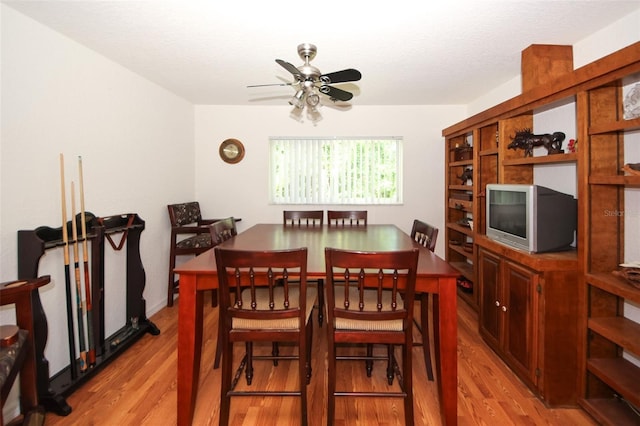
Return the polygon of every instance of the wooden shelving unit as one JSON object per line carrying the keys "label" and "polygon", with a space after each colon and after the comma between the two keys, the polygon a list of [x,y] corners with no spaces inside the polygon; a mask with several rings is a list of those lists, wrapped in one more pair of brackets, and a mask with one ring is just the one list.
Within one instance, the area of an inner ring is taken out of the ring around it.
{"label": "wooden shelving unit", "polygon": [[[585,373],[582,379],[582,397],[579,402],[595,419],[604,424],[629,425],[640,425],[640,367],[629,361],[625,354],[640,357],[640,324],[625,317],[625,302],[640,304],[640,290],[624,280],[613,275],[619,264],[625,262],[624,242],[627,237],[638,239],[638,235],[625,235],[624,216],[605,212],[625,212],[625,187],[640,187],[640,176],[626,176],[621,169],[628,162],[639,162],[640,158],[627,158],[625,154],[625,135],[640,128],[640,118],[622,120],[622,78],[618,78],[579,94],[578,108],[584,117],[581,137],[585,142],[580,162],[584,176],[582,183],[584,197],[580,204],[584,215],[583,230],[589,244],[582,253],[585,287],[586,335],[584,365]],[[611,247],[611,241],[617,242],[617,250],[600,250],[606,240]]]}
{"label": "wooden shelving unit", "polygon": [[[474,169],[473,148],[473,134],[464,134],[447,140],[446,160],[447,167],[446,180],[446,200],[447,211],[445,229],[445,255],[450,264],[459,271],[461,276],[473,283],[474,277],[473,231],[467,221],[474,219],[474,199],[473,174],[470,175],[468,181],[461,178],[464,173]],[[458,295],[473,306],[477,305],[476,296],[474,289],[458,288]],[[461,149],[466,152],[463,156]]]}
{"label": "wooden shelving unit", "polygon": [[[625,260],[624,239],[638,240],[639,235],[625,235],[624,216],[602,212],[623,212],[625,188],[640,188],[640,176],[628,176],[621,170],[625,163],[640,163],[640,158],[625,158],[625,136],[640,129],[640,118],[623,119],[623,84],[640,80],[640,43],[635,43],[574,71],[571,46],[532,46],[523,52],[523,93],[443,130],[447,151],[446,201],[447,241],[462,235],[474,244],[473,253],[465,257],[459,245],[447,244],[446,259],[474,281],[474,294],[463,298],[478,309],[483,337],[531,389],[549,405],[580,405],[601,424],[640,424],[640,368],[626,354],[640,356],[640,324],[624,316],[625,301],[640,305],[640,291],[610,273]],[[488,183],[534,183],[534,169],[552,164],[574,164],[576,168],[578,209],[577,250],[571,253],[536,255],[502,247],[486,238],[485,188]],[[555,105],[575,103],[577,152],[528,157],[507,147],[516,131],[526,128],[534,130],[534,115]],[[508,297],[512,280],[518,283],[523,294],[545,309],[522,316],[531,335],[521,344],[534,352],[531,359],[513,357],[503,335],[526,325],[514,322],[514,317],[501,318],[488,291],[497,291],[498,297]],[[455,145],[466,141],[473,145],[473,160],[459,165],[449,154]],[[462,166],[473,167],[473,183],[470,189],[460,188],[454,178]],[[473,194],[472,202],[461,207],[450,201],[452,194],[465,189]],[[463,229],[457,222],[464,213],[473,217],[474,229]],[[578,365],[569,373],[563,372],[562,365]],[[563,390],[556,390],[560,379]],[[491,289],[484,288],[483,282],[490,284]],[[570,303],[576,309],[565,309]],[[540,312],[550,316],[542,319]]]}

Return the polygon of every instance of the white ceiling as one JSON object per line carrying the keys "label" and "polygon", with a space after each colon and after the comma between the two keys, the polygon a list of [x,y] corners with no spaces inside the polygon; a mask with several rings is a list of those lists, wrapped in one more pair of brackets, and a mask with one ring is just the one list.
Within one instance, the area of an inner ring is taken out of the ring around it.
{"label": "white ceiling", "polygon": [[56,1],[1,1],[7,5],[103,55],[195,104],[242,105],[285,105],[294,91],[289,87],[246,88],[246,85],[291,82],[291,75],[274,61],[277,57],[297,66],[303,64],[297,53],[297,44],[309,42],[319,47],[312,64],[325,73],[352,67],[362,72],[362,81],[337,86],[355,93],[352,104],[366,105],[467,104],[491,89],[519,75],[521,51],[532,44],[573,44],[639,8],[640,1],[591,0],[581,1],[397,0],[388,3],[323,0],[317,2],[184,0],[180,1]]}

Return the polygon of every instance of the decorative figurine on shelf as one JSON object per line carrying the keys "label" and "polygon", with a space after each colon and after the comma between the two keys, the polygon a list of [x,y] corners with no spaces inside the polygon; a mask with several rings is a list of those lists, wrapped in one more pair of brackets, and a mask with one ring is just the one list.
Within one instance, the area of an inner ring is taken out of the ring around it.
{"label": "decorative figurine on shelf", "polygon": [[618,270],[612,272],[612,274],[616,276],[624,279],[630,284],[640,290],[640,260],[635,262],[627,263],[620,264]]}
{"label": "decorative figurine on shelf", "polygon": [[622,171],[636,176],[640,175],[640,163],[626,163],[622,169]]}
{"label": "decorative figurine on shelf", "polygon": [[465,140],[463,144],[459,145],[459,144],[456,145],[454,151],[455,154],[454,159],[456,161],[462,161],[471,160],[473,157],[473,149],[471,145]]}
{"label": "decorative figurine on shelf", "polygon": [[472,180],[473,174],[473,170],[470,168],[466,168],[463,173],[459,176],[458,177],[460,180],[462,185],[464,185],[466,184],[468,180]]}
{"label": "decorative figurine on shelf", "polygon": [[637,83],[632,87],[626,95],[624,99],[624,119],[629,120],[640,117],[640,83]]}
{"label": "decorative figurine on shelf", "polygon": [[555,132],[551,134],[534,135],[529,128],[527,128],[522,130],[516,131],[516,134],[512,141],[508,146],[509,149],[525,149],[525,157],[529,157],[533,155],[532,153],[534,147],[543,146],[547,149],[548,154],[556,154],[565,152],[561,148],[563,142],[565,138],[565,134],[561,132]]}
{"label": "decorative figurine on shelf", "polygon": [[573,153],[577,151],[577,140],[575,139],[570,139],[568,143],[567,148],[569,151],[569,152]]}

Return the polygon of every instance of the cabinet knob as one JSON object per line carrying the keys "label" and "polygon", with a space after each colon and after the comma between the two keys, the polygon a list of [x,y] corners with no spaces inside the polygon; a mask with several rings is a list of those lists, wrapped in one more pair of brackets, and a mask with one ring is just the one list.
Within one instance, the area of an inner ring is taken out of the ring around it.
{"label": "cabinet knob", "polygon": [[503,305],[502,307],[502,311],[505,312],[507,311],[507,307]]}
{"label": "cabinet knob", "polygon": [[496,300],[495,303],[496,307],[500,307],[500,302]]}

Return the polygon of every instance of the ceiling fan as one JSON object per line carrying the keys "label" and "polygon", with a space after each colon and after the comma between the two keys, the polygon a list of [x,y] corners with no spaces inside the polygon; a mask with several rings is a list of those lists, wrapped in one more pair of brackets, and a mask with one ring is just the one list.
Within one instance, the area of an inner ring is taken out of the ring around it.
{"label": "ceiling fan", "polygon": [[309,63],[315,58],[317,52],[317,48],[314,44],[305,43],[298,45],[297,50],[300,57],[304,62],[302,66],[297,67],[286,61],[276,58],[276,62],[292,74],[295,80],[290,83],[274,84],[252,85],[246,87],[283,86],[292,86],[296,87],[296,92],[288,103],[300,109],[304,108],[305,104],[313,109],[319,104],[320,100],[318,92],[327,96],[333,101],[348,101],[353,98],[353,94],[345,90],[332,86],[332,84],[356,81],[361,80],[361,74],[358,70],[351,68],[326,74],[322,74],[319,69]]}

